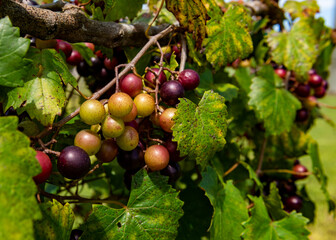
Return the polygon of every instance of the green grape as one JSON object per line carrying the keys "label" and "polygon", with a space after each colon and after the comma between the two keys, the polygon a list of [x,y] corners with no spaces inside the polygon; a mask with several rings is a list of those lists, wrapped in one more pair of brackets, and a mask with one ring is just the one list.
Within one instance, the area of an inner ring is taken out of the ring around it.
{"label": "green grape", "polygon": [[141,93],[135,97],[134,102],[136,106],[138,113],[138,115],[142,117],[146,117],[150,115],[154,112],[155,108],[155,102],[153,97],[148,94],[144,93]]}
{"label": "green grape", "polygon": [[83,130],[77,133],[74,140],[74,145],[79,147],[86,151],[89,156],[96,154],[99,150],[101,146],[101,140],[99,135],[93,131],[86,129],[87,130]]}
{"label": "green grape", "polygon": [[104,107],[102,103],[97,100],[93,99],[91,99],[86,101],[81,105],[79,115],[80,113],[81,120],[85,123],[89,125],[94,125],[99,123],[103,121],[106,115]]}
{"label": "green grape", "polygon": [[119,137],[124,131],[125,130],[125,126],[123,121],[122,120],[122,119],[109,115],[108,114],[102,124],[102,130],[104,137],[109,138]]}
{"label": "green grape", "polygon": [[120,92],[118,93],[116,93],[111,96],[108,102],[108,106],[110,114],[116,117],[120,117],[121,118],[125,116],[131,112],[133,107],[133,101],[131,97],[128,94]]}
{"label": "green grape", "polygon": [[123,150],[126,151],[130,151],[136,148],[139,142],[139,135],[137,131],[132,127],[130,126],[126,126],[123,134],[116,138],[117,145]]}

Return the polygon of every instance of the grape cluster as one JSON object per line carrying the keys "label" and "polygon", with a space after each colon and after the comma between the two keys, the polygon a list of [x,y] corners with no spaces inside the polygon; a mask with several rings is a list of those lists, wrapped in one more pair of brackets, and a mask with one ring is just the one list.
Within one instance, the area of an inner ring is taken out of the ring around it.
{"label": "grape cluster", "polygon": [[[177,148],[177,142],[173,141],[172,133],[173,119],[177,111],[176,106],[179,102],[179,98],[183,98],[186,91],[194,90],[199,85],[200,79],[198,73],[190,68],[178,73],[171,74],[171,78],[167,80],[165,70],[154,67],[148,68],[143,77],[133,73],[129,73],[118,80],[116,92],[109,96],[109,99],[99,101],[94,99],[87,100],[81,105],[79,114],[82,121],[92,127],[79,131],[75,137],[73,146],[68,146],[62,151],[57,163],[58,170],[65,178],[76,179],[84,177],[90,170],[90,156],[95,155],[98,160],[103,163],[112,162],[116,157],[120,166],[125,169],[124,180],[126,186],[130,188],[132,176],[145,165],[148,171],[159,171],[163,175],[168,176],[171,183],[179,178],[181,170],[178,162],[182,160],[187,156],[181,156]],[[95,59],[91,59],[92,64],[90,68],[85,61],[78,57],[71,58],[75,50],[70,51],[70,44],[63,41],[58,41],[56,49],[63,51],[69,64],[76,65],[77,70],[80,75],[86,77],[92,74],[93,69],[113,70],[117,63],[106,58],[103,62],[98,54]],[[158,98],[155,98],[155,88],[157,92]]]}
{"label": "grape cluster", "polygon": [[[309,118],[311,109],[317,106],[317,98],[323,98],[325,95],[328,88],[328,82],[318,75],[314,69],[311,69],[308,73],[309,76],[307,81],[303,83],[297,82],[295,77],[295,73],[291,73],[291,75],[288,82],[289,90],[302,102],[303,108],[299,109],[296,114],[296,122],[306,122]],[[287,75],[286,69],[282,66],[275,66],[274,72],[281,78],[285,79]]]}
{"label": "grape cluster", "polygon": [[[292,170],[295,173],[288,179],[282,179],[272,178],[270,175],[260,179],[266,181],[266,186],[268,186],[268,188],[271,182],[275,181],[279,191],[285,211],[290,212],[294,210],[299,211],[302,209],[303,202],[303,198],[300,195],[297,190],[296,181],[301,179],[305,179],[307,176],[308,171],[306,167],[299,162],[297,159],[294,163]],[[266,192],[268,191],[266,187]]]}

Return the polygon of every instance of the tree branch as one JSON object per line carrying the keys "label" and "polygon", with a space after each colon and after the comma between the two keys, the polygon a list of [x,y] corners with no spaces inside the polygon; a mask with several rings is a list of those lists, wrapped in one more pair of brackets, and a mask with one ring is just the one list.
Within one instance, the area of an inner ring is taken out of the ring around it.
{"label": "tree branch", "polygon": [[[1,0],[0,7],[0,17],[9,16],[13,25],[20,28],[21,33],[28,34],[41,39],[62,39],[71,42],[91,42],[98,45],[110,48],[128,46],[142,46],[146,44],[149,39],[145,36],[145,32],[148,26],[145,24],[133,24],[135,25],[111,22],[102,22],[88,19],[79,7],[71,4],[65,4],[61,0],[57,7],[62,7],[63,12],[54,12],[50,10],[39,7],[35,7],[24,4],[14,0]],[[168,25],[152,26],[147,34],[151,35],[155,35],[165,29]]]}

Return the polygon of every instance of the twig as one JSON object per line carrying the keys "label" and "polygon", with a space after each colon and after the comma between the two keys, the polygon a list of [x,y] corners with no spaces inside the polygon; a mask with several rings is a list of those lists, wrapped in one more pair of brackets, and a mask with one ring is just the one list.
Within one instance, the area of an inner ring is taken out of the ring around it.
{"label": "twig", "polygon": [[185,67],[185,65],[187,58],[187,52],[186,39],[184,35],[181,35],[181,58],[179,72],[183,71]]}
{"label": "twig", "polygon": [[74,181],[70,183],[67,187],[70,188],[74,186],[80,181],[86,177],[91,174],[96,170],[102,165],[102,162],[100,162],[96,164],[86,175],[81,178]]}
{"label": "twig", "polygon": [[336,109],[336,106],[332,106],[321,102],[318,102],[318,106],[319,106],[331,109]]}
{"label": "twig", "polygon": [[234,165],[223,174],[223,177],[225,177],[233,171],[238,167],[240,163],[238,162],[237,161]]}
{"label": "twig", "polygon": [[151,22],[148,26],[145,32],[145,36],[148,38],[150,38],[150,35],[149,37],[148,32],[150,28],[153,24],[159,15],[159,14],[162,9],[163,5],[165,1],[163,0],[161,0],[161,3],[159,8],[155,16]]}
{"label": "twig", "polygon": [[259,159],[258,166],[256,172],[256,173],[259,177],[262,172],[263,171],[261,171],[264,158],[264,155],[267,143],[267,138],[265,137],[263,141],[261,150]]}
{"label": "twig", "polygon": [[314,174],[310,172],[297,172],[287,169],[266,169],[261,171],[263,172],[261,173],[286,173],[294,175],[302,176],[306,176]]}

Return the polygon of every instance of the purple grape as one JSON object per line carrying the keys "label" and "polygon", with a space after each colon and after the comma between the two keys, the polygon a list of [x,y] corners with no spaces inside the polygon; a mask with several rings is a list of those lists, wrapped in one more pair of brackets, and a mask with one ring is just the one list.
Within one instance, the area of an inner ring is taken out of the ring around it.
{"label": "purple grape", "polygon": [[298,196],[294,195],[289,197],[284,200],[284,209],[288,212],[290,212],[294,210],[299,211],[302,207],[302,199]]}
{"label": "purple grape", "polygon": [[65,148],[64,148],[60,155],[58,160],[57,163],[57,167],[60,173],[65,177],[71,179],[78,179],[85,176],[88,172],[90,170],[90,166],[91,164],[90,159],[88,155],[84,150],[79,147],[75,146],[69,146]]}
{"label": "purple grape", "polygon": [[299,122],[303,122],[307,120],[309,116],[308,110],[303,108],[299,110],[298,110],[296,114],[296,121]]}
{"label": "purple grape", "polygon": [[172,106],[176,105],[179,101],[178,97],[179,98],[183,98],[185,93],[184,89],[182,85],[179,81],[167,81],[169,82],[165,82],[161,87],[160,91],[160,95],[163,101],[169,105]]}
{"label": "purple grape", "polygon": [[120,166],[125,169],[128,170],[133,170],[138,169],[144,166],[145,165],[144,158],[144,154],[142,149],[138,146],[133,150],[131,151],[124,151],[120,149],[119,148],[119,152],[117,156],[117,160]]}
{"label": "purple grape", "polygon": [[305,84],[300,84],[296,87],[295,92],[299,97],[303,97],[304,98],[309,96],[310,94],[310,86]]}
{"label": "purple grape", "polygon": [[308,83],[311,87],[316,88],[320,87],[322,85],[322,81],[323,81],[322,77],[317,74],[313,74],[309,76],[309,78]]}
{"label": "purple grape", "polygon": [[200,78],[197,72],[191,69],[187,69],[179,73],[178,80],[182,85],[185,90],[192,90],[198,87],[198,86],[200,82]]}
{"label": "purple grape", "polygon": [[181,169],[178,163],[176,162],[171,162],[173,161],[169,162],[168,166],[159,172],[163,175],[169,177],[169,182],[175,182],[181,175]]}
{"label": "purple grape", "polygon": [[165,141],[164,145],[167,149],[169,153],[170,157],[170,161],[178,162],[184,159],[186,158],[180,156],[180,152],[181,151],[177,150],[177,142],[175,142],[170,139],[166,141]]}

